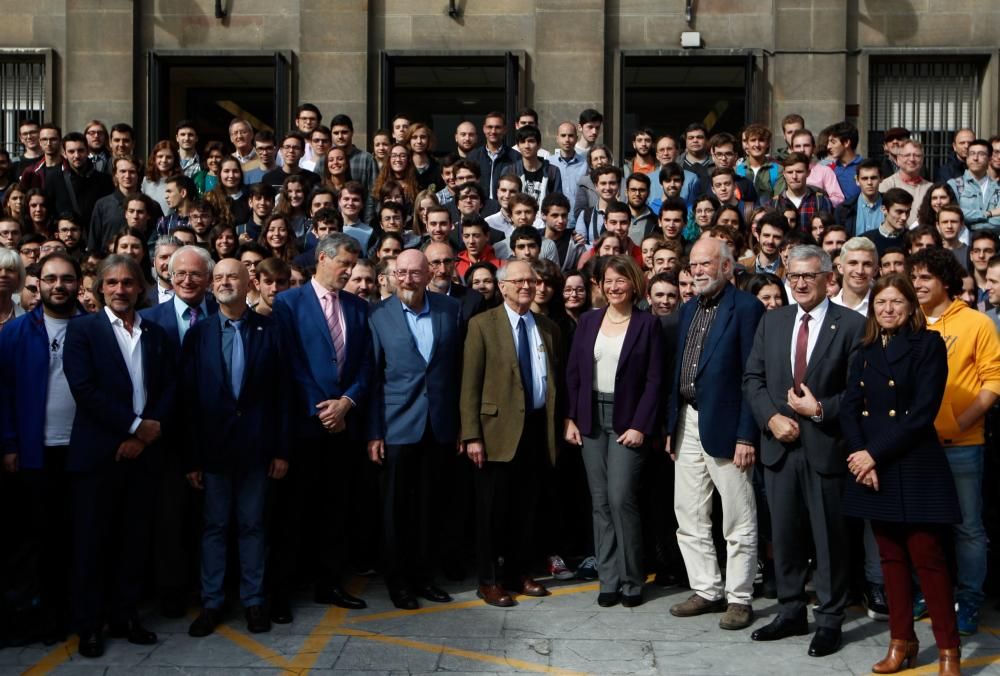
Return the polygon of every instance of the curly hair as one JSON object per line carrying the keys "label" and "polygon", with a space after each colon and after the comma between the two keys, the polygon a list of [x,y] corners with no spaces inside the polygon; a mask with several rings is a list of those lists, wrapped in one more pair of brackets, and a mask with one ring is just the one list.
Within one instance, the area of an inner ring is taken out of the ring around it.
{"label": "curly hair", "polygon": [[914,253],[910,258],[911,269],[922,268],[942,282],[950,299],[958,296],[963,290],[963,277],[967,274],[962,266],[951,252],[942,248],[927,248]]}

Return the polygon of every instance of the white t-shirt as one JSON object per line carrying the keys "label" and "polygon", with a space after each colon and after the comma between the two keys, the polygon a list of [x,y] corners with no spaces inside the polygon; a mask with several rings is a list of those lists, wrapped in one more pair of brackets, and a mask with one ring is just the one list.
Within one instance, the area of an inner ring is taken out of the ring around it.
{"label": "white t-shirt", "polygon": [[52,318],[43,314],[44,322],[49,344],[49,367],[44,430],[44,446],[65,446],[69,444],[76,406],[63,370],[63,350],[67,327],[70,320]]}

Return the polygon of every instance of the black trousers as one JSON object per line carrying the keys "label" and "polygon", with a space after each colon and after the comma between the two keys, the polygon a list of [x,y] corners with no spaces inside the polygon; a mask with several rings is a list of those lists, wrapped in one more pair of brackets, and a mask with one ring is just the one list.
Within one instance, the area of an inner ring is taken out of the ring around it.
{"label": "black trousers", "polygon": [[149,550],[159,473],[148,448],[138,458],[109,463],[93,471],[75,474],[73,478],[74,540],[75,555],[73,581],[73,594],[75,622],[78,632],[98,631],[105,621],[122,622],[135,618],[140,598]]}
{"label": "black trousers", "polygon": [[437,551],[438,534],[440,530],[441,494],[441,469],[445,455],[449,448],[436,442],[428,422],[422,440],[416,444],[386,445],[382,480],[383,510],[383,550],[385,578],[390,590],[427,584],[433,577],[433,553]]}
{"label": "black trousers", "polygon": [[165,455],[163,472],[159,476],[158,496],[155,520],[156,525],[154,542],[156,587],[162,598],[183,595],[191,589],[194,581],[199,579],[199,542],[201,531],[203,495],[188,483],[184,464],[179,448],[170,448]]}
{"label": "black trousers", "polygon": [[68,613],[70,561],[72,550],[70,535],[72,531],[70,523],[70,476],[66,470],[68,446],[44,447],[42,469],[21,469],[13,476],[22,500],[20,507],[27,526],[23,532],[21,561],[24,574],[33,577],[39,592],[44,610],[56,618]]}
{"label": "black trousers", "polygon": [[476,498],[477,542],[477,565],[480,584],[494,584],[513,581],[530,573],[532,542],[543,469],[548,460],[546,445],[546,416],[544,410],[527,414],[515,457],[508,462],[486,461],[482,469],[474,470]]}
{"label": "black trousers", "polygon": [[286,599],[295,588],[300,576],[312,573],[318,586],[339,586],[345,573],[348,550],[347,525],[349,510],[349,486],[352,480],[349,454],[354,446],[346,433],[328,434],[316,418],[310,418],[289,460],[289,470],[284,480],[276,483],[270,527],[272,547],[269,583],[271,595]]}

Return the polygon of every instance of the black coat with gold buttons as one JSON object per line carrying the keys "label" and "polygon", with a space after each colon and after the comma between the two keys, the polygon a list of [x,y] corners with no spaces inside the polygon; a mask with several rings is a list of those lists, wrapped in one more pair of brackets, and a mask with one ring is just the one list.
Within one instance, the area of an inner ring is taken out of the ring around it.
{"label": "black coat with gold buttons", "polygon": [[885,347],[878,341],[861,349],[851,368],[841,410],[840,419],[848,451],[867,450],[875,460],[879,491],[857,484],[850,474],[842,502],[843,514],[882,521],[912,523],[956,523],[961,521],[954,483],[947,459],[935,431],[934,420],[941,404],[948,373],[946,346],[938,333],[926,330],[914,333],[904,329],[890,339]]}

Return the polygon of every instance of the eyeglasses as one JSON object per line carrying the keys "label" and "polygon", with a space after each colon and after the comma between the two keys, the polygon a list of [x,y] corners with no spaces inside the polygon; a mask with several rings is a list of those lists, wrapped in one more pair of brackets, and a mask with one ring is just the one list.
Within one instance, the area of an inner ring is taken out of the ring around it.
{"label": "eyeglasses", "polygon": [[171,279],[182,281],[189,279],[193,282],[199,282],[204,278],[204,274],[199,272],[191,272],[180,271],[171,273]]}
{"label": "eyeglasses", "polygon": [[786,280],[790,282],[791,285],[797,285],[799,281],[804,281],[810,285],[814,284],[820,276],[826,274],[825,272],[816,272],[812,273],[786,273]]}
{"label": "eyeglasses", "polygon": [[410,278],[411,279],[419,279],[422,274],[422,270],[404,270],[396,269],[393,273],[397,278],[402,279]]}
{"label": "eyeglasses", "polygon": [[408,155],[406,154],[401,154],[393,153],[395,154],[390,154],[390,159],[395,160],[403,160],[408,159]]}
{"label": "eyeglasses", "polygon": [[281,150],[286,151],[300,151],[303,149],[299,146],[294,144],[290,145],[281,145]]}
{"label": "eyeglasses", "polygon": [[58,282],[65,284],[71,284],[77,281],[77,277],[74,275],[64,275],[60,276],[52,275],[47,275],[40,278],[41,282],[47,285],[53,285]]}
{"label": "eyeglasses", "polygon": [[713,154],[714,156],[727,159],[735,157],[735,152],[731,151],[724,152],[714,151]]}
{"label": "eyeglasses", "polygon": [[503,280],[505,283],[509,283],[515,286],[520,287],[529,287],[534,286],[538,284],[538,280],[534,278],[524,278],[520,279],[511,279]]}
{"label": "eyeglasses", "polygon": [[585,295],[585,289],[581,287],[580,288],[564,287],[563,294],[568,296],[571,295],[578,295],[582,296]]}
{"label": "eyeglasses", "polygon": [[435,267],[444,266],[453,264],[456,262],[454,258],[445,258],[443,259],[438,259],[429,261],[429,267]]}
{"label": "eyeglasses", "polygon": [[641,187],[632,187],[628,188],[628,192],[631,193],[639,193],[648,192],[648,189],[640,186]]}
{"label": "eyeglasses", "polygon": [[22,247],[19,251],[20,254],[26,256],[39,256],[40,252],[40,247]]}

